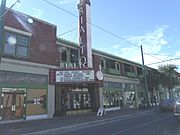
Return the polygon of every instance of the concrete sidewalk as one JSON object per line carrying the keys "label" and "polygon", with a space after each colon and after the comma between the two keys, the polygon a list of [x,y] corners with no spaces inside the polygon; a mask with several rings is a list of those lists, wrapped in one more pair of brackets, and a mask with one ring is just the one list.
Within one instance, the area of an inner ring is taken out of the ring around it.
{"label": "concrete sidewalk", "polygon": [[23,121],[14,122],[8,123],[4,122],[0,122],[0,134],[4,135],[8,135],[25,134],[31,133],[32,134],[36,133],[40,133],[47,130],[53,130],[63,128],[68,128],[72,127],[79,126],[96,123],[110,120],[120,118],[126,117],[143,113],[157,110],[157,108],[153,108],[148,110],[132,109],[122,110],[107,112],[107,115],[103,116],[97,116],[95,112],[73,116],[67,116],[59,117],[48,119],[35,120]]}

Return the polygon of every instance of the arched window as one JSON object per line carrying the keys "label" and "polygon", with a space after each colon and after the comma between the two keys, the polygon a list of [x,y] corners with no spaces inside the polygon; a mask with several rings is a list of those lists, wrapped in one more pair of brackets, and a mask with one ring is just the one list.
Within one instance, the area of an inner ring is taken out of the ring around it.
{"label": "arched window", "polygon": [[116,69],[119,70],[120,70],[120,63],[118,62],[116,62]]}
{"label": "arched window", "polygon": [[67,61],[67,50],[65,48],[62,52],[62,53],[61,57],[62,61]]}
{"label": "arched window", "polygon": [[101,62],[101,67],[104,68],[105,68],[105,61],[102,57]]}

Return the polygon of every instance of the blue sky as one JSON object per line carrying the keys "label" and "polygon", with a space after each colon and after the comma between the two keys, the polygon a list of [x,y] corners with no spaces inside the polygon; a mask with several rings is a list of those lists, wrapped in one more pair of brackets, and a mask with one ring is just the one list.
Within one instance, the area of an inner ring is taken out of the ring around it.
{"label": "blue sky", "polygon": [[[141,58],[140,49],[136,46],[140,46],[142,43],[144,50],[145,54],[144,56],[145,60],[145,64],[148,64],[174,58],[180,58],[180,7],[179,9],[180,1],[178,0],[110,0],[91,0],[91,19],[92,23],[103,28],[116,35],[136,45],[138,45],[134,46],[128,43],[97,28],[92,26],[92,47],[115,55],[124,58],[140,63],[141,63]],[[19,11],[38,18],[54,24],[58,27],[57,35],[61,35],[63,33],[72,29],[77,28],[77,29],[71,32],[61,36],[61,37],[71,41],[78,42],[78,36],[76,36],[78,31],[78,18],[68,14],[65,12],[48,4],[42,0],[21,0],[21,2],[15,5],[13,8]],[[50,2],[78,16],[78,12],[77,8],[78,0],[47,0]],[[180,60],[176,60],[167,62],[160,64],[176,64],[179,68],[180,72]],[[17,0],[7,0],[7,7],[9,7]],[[156,68],[159,64],[149,65],[150,66]]]}

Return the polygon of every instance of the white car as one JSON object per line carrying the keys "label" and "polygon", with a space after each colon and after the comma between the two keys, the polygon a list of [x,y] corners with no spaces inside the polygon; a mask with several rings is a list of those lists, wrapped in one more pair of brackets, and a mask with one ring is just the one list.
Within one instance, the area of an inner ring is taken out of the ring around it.
{"label": "white car", "polygon": [[174,114],[177,120],[180,121],[180,99],[179,97],[176,101],[175,105],[174,106]]}

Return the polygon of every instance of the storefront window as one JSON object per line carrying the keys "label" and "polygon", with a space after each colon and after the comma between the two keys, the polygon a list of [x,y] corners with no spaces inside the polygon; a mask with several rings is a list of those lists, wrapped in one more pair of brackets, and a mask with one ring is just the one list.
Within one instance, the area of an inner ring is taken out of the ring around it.
{"label": "storefront window", "polygon": [[123,97],[121,91],[108,90],[104,90],[103,93],[103,104],[105,108],[112,107],[122,107],[123,105]]}
{"label": "storefront window", "polygon": [[125,91],[126,99],[126,104],[130,107],[134,107],[135,103],[135,92],[133,91],[127,91],[126,93]]}
{"label": "storefront window", "polygon": [[27,92],[27,102],[26,115],[35,115],[42,114],[46,114],[46,89],[28,89]]}
{"label": "storefront window", "polygon": [[63,99],[62,104],[65,104],[67,111],[70,110],[85,109],[91,108],[91,98],[88,88],[68,88],[68,89],[67,91],[67,87],[65,91],[64,89],[62,96],[63,96],[62,101]]}

